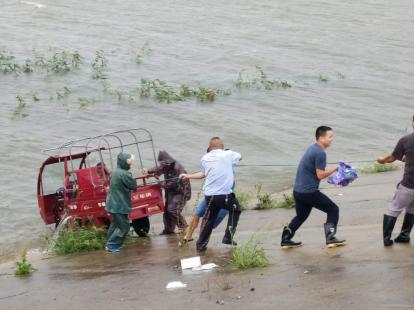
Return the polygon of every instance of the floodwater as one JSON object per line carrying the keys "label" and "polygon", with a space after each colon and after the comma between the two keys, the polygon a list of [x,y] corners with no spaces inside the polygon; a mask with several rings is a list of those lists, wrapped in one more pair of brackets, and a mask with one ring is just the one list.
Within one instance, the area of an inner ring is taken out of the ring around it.
{"label": "floodwater", "polygon": [[[95,135],[118,129],[144,127],[152,132],[157,150],[165,149],[182,162],[189,171],[196,171],[209,138],[218,135],[224,138],[227,147],[242,153],[244,164],[296,163],[306,147],[313,142],[313,131],[318,125],[327,124],[335,129],[335,141],[328,154],[329,161],[371,159],[392,149],[397,139],[407,131],[413,111],[413,1],[406,0],[394,3],[385,0],[341,1],[277,1],[271,0],[249,1],[174,1],[158,0],[140,3],[131,0],[81,1],[43,0],[36,1],[2,0],[0,11],[0,48],[12,52],[20,62],[36,53],[47,54],[51,49],[78,51],[84,59],[80,69],[60,76],[39,72],[28,75],[0,74],[0,119],[2,131],[0,138],[0,193],[0,256],[17,244],[32,244],[45,228],[37,211],[36,186],[38,169],[45,156],[40,152],[43,148],[52,147],[71,139]],[[120,104],[116,96],[104,95],[100,82],[91,78],[91,64],[96,50],[103,50],[108,58],[107,82],[115,89],[130,91],[144,78],[165,80],[178,87],[181,83],[233,90],[231,96],[220,96],[214,103],[203,103],[193,100],[169,104],[158,103],[153,99],[124,100]],[[239,187],[250,189],[260,179],[267,190],[277,191],[292,184],[294,173],[292,169],[241,167],[238,171]],[[234,89],[233,84],[242,68],[252,73],[258,64],[270,77],[288,80],[293,88],[268,91]],[[27,98],[26,118],[13,118],[17,94]],[[134,63],[134,53],[146,45],[152,52],[143,56],[140,64]],[[62,99],[48,99],[66,86],[71,89],[71,94]],[[79,109],[78,100],[82,96],[95,103]],[[41,100],[36,102],[29,99],[34,92]],[[327,82],[319,81],[320,74],[327,77]]]}

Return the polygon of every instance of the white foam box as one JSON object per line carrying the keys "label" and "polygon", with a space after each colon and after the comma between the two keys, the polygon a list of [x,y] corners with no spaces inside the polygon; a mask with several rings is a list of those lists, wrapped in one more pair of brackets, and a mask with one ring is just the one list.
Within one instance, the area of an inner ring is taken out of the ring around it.
{"label": "white foam box", "polygon": [[181,261],[181,269],[183,270],[201,266],[201,261],[200,256],[196,256],[198,257],[194,257],[183,259]]}

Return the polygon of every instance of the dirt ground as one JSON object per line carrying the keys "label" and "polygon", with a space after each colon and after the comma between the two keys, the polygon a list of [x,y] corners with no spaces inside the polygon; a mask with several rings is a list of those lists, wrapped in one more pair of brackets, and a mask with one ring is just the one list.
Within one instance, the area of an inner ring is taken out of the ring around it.
{"label": "dirt ground", "polygon": [[[413,262],[413,243],[406,245],[397,244],[385,249],[382,242],[382,217],[393,194],[396,183],[400,180],[401,172],[386,173],[364,176],[347,188],[336,188],[326,185],[323,191],[337,202],[341,210],[338,236],[347,239],[347,246],[334,249],[325,249],[323,227],[325,215],[316,209],[297,233],[294,239],[305,243],[302,247],[283,251],[279,246],[282,225],[294,215],[294,210],[243,211],[236,238],[238,242],[246,241],[253,235],[262,242],[270,260],[270,267],[240,271],[233,269],[229,262],[231,248],[220,243],[224,229],[224,223],[213,234],[207,251],[202,257],[202,263],[217,263],[220,267],[210,271],[198,272],[182,272],[179,267],[180,259],[197,255],[194,243],[179,249],[177,245],[177,236],[159,236],[155,234],[127,245],[120,254],[110,254],[103,251],[73,256],[45,258],[38,254],[31,254],[30,260],[38,270],[25,279],[13,276],[13,262],[0,264],[0,309],[237,309],[413,309],[414,301]],[[171,291],[165,288],[170,281],[182,281],[188,287]],[[160,218],[155,218],[154,231],[159,232],[162,228]],[[397,222],[394,233],[398,234],[403,216]]]}

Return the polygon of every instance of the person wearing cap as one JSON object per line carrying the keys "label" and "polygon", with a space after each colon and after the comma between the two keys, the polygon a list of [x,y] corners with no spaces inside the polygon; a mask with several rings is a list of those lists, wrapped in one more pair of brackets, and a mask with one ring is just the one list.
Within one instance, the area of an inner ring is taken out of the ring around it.
{"label": "person wearing cap", "polygon": [[132,154],[120,153],[117,158],[117,168],[111,173],[110,180],[110,186],[109,193],[106,200],[106,210],[111,216],[111,222],[107,234],[106,251],[114,253],[120,252],[124,240],[130,229],[130,223],[128,217],[129,213],[131,213],[131,192],[137,188],[137,183],[129,171],[131,167],[134,157]]}

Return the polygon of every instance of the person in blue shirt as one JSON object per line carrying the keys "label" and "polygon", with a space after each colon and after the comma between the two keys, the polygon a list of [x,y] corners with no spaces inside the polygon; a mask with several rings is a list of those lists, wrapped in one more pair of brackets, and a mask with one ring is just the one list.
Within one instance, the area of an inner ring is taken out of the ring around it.
{"label": "person in blue shirt", "polygon": [[338,166],[326,169],[326,155],[325,151],[331,144],[333,140],[333,133],[332,128],[325,126],[321,126],[316,129],[315,138],[316,136],[316,143],[310,146],[306,151],[302,158],[298,167],[293,193],[295,201],[296,216],[291,221],[289,225],[284,227],[281,240],[281,248],[288,248],[301,246],[302,242],[294,242],[292,239],[295,233],[306,220],[310,214],[312,209],[315,208],[327,214],[327,220],[324,226],[327,247],[333,247],[345,245],[345,240],[339,240],[335,237],[339,216],[339,208],[334,202],[325,195],[319,191],[319,185],[321,180],[327,178],[338,170]]}

